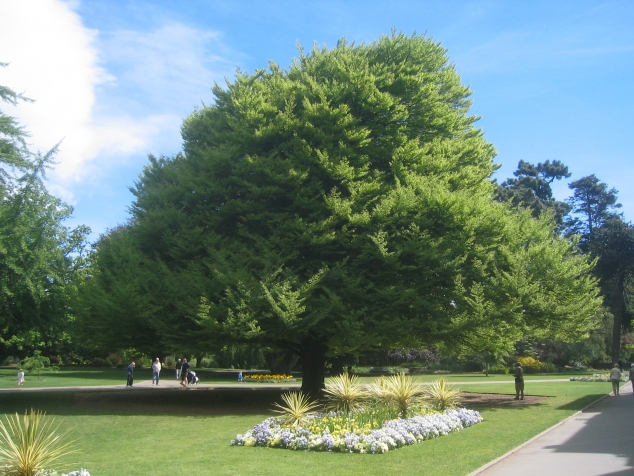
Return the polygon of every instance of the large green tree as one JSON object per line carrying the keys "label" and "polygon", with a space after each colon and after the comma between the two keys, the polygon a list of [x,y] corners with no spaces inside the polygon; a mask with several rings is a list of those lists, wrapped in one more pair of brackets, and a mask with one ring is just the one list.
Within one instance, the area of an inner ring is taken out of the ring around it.
{"label": "large green tree", "polygon": [[197,301],[197,310],[180,309],[181,316],[210,346],[225,342],[250,343],[298,354],[304,373],[303,390],[317,396],[323,383],[326,357],[438,343],[448,346],[501,347],[525,333],[571,336],[584,333],[598,304],[588,262],[575,254],[573,245],[556,237],[551,217],[535,219],[527,212],[516,213],[493,199],[494,149],[474,125],[478,118],[468,115],[470,90],[462,85],[442,46],[425,37],[396,34],[358,47],[342,41],[334,49],[316,48],[300,55],[286,71],[274,64],[253,74],[240,73],[226,88],[214,86],[215,103],[194,112],[183,124],[184,154],[171,159],[151,157],[136,186],[130,237],[145,263],[161,266],[175,276],[193,275],[198,286],[184,286]]}

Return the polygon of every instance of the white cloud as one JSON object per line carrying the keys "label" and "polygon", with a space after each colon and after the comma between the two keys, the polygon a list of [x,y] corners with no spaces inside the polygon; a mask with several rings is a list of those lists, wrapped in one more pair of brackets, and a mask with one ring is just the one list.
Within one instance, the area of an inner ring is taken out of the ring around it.
{"label": "white cloud", "polygon": [[209,53],[209,44],[216,51],[224,51],[217,33],[197,30],[181,24],[160,25],[150,32],[130,31],[98,32],[85,27],[76,9],[79,3],[57,0],[34,0],[26,2],[3,2],[0,18],[0,62],[11,63],[8,67],[0,69],[0,82],[33,99],[35,103],[23,103],[15,108],[2,104],[3,109],[17,118],[33,134],[30,141],[34,150],[46,151],[61,141],[55,170],[48,175],[59,194],[73,202],[73,186],[81,180],[95,181],[114,167],[129,165],[150,151],[173,153],[180,147],[180,126],[182,119],[205,95],[210,99],[209,87],[219,78],[230,70],[228,63],[217,54]]}

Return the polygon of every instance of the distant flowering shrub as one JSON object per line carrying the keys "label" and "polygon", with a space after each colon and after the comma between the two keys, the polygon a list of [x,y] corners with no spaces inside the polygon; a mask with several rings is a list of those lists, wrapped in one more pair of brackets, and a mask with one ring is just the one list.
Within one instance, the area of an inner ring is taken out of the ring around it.
{"label": "distant flowering shrub", "polygon": [[[570,377],[570,381],[594,382],[610,382],[609,373],[605,373],[601,374],[596,373],[591,376]],[[623,373],[620,379],[621,381],[626,382],[630,379],[627,373]]]}
{"label": "distant flowering shrub", "polygon": [[[259,446],[281,448],[295,450],[358,453],[383,453],[400,447],[417,443],[458,431],[481,422],[482,418],[478,411],[459,409],[405,419],[388,420],[381,423],[379,428],[371,429],[368,425],[358,426],[342,425],[338,428],[331,425],[321,425],[316,421],[307,421],[305,426],[283,426],[283,420],[276,418],[268,418],[243,435],[238,435],[230,444],[236,446]],[[311,419],[336,419],[336,413],[314,415]]]}
{"label": "distant flowering shrub", "polygon": [[546,367],[546,363],[540,361],[532,357],[519,357],[517,360],[520,365],[526,373],[539,373],[545,371]]}

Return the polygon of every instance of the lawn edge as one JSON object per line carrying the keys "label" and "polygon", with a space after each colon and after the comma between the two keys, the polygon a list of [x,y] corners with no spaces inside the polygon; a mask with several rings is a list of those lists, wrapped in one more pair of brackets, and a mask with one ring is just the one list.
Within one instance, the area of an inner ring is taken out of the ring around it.
{"label": "lawn edge", "polygon": [[558,427],[562,425],[567,421],[577,416],[589,408],[601,401],[610,396],[610,393],[609,393],[594,401],[578,411],[545,430],[518,446],[497,458],[484,465],[467,475],[468,476],[476,476],[510,456],[514,454],[534,441]]}

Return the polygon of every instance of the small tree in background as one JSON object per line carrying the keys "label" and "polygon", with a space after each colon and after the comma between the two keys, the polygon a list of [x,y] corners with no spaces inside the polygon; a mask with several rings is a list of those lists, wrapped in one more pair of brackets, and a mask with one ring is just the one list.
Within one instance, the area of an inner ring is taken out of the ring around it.
{"label": "small tree in background", "polygon": [[34,351],[34,355],[32,357],[28,357],[22,361],[22,366],[27,370],[31,372],[36,372],[38,380],[40,376],[40,371],[45,370],[59,371],[59,367],[55,366],[51,366],[50,359],[47,357],[41,355],[41,351]]}

